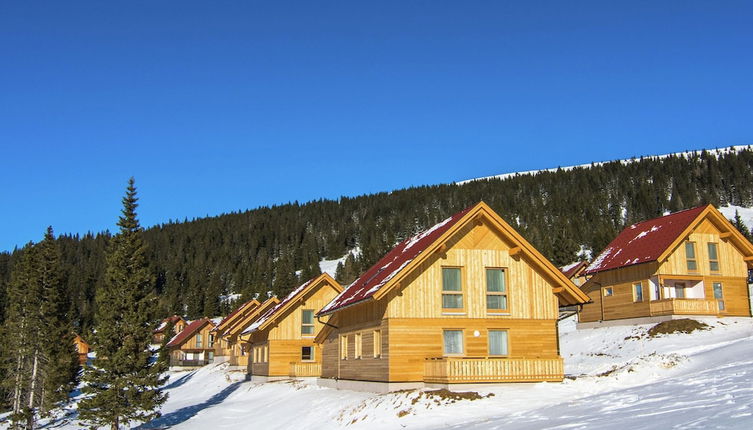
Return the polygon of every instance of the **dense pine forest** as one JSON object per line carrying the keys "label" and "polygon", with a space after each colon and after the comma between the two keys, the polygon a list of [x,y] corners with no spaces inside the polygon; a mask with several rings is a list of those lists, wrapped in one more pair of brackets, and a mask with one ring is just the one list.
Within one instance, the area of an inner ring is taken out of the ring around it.
{"label": "dense pine forest", "polygon": [[[625,226],[634,222],[702,204],[753,206],[753,150],[749,147],[715,152],[700,151],[686,155],[635,159],[630,162],[617,161],[570,169],[453,184],[425,186],[356,197],[287,204],[156,226],[146,230],[144,236],[161,314],[180,313],[192,318],[226,313],[231,304],[219,298],[225,294],[239,293],[246,297],[267,293],[284,294],[300,282],[319,273],[318,262],[323,259],[337,259],[355,248],[361,251],[350,255],[336,273],[340,281],[349,282],[402,239],[481,200],[486,202],[556,264],[564,264],[576,260],[581,246],[598,252]],[[74,313],[73,318],[79,331],[87,334],[94,325],[95,291],[102,285],[106,248],[112,236],[106,232],[79,236],[59,236],[63,282]],[[0,253],[0,294],[4,310],[11,270],[21,261],[24,250]]]}

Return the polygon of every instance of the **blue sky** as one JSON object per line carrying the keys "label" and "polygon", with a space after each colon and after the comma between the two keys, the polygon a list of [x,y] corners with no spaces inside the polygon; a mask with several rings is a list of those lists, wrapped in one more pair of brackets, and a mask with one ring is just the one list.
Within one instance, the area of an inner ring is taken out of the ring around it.
{"label": "blue sky", "polygon": [[0,213],[0,251],[40,238],[48,224],[61,234],[114,229],[127,179],[135,176],[141,199],[140,216],[144,226],[285,202],[355,195],[516,171],[679,151],[753,143],[753,3],[747,2],[427,1],[331,2],[181,1],[152,2],[3,2],[0,6],[0,175],[3,185]]}

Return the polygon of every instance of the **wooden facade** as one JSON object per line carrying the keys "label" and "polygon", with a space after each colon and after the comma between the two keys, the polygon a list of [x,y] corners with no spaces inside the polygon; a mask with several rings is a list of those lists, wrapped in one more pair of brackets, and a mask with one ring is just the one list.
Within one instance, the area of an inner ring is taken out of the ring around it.
{"label": "wooden facade", "polygon": [[187,367],[199,367],[208,364],[213,360],[214,354],[214,345],[215,335],[213,332],[214,324],[210,318],[203,318],[190,323],[166,345],[170,350],[170,366]]}
{"label": "wooden facade", "polygon": [[284,377],[312,377],[319,376],[321,371],[322,355],[321,347],[314,342],[315,335],[322,329],[323,324],[314,318],[316,313],[342,291],[342,287],[331,277],[325,273],[305,283],[254,322],[240,337],[250,355],[246,358],[249,375],[275,378]]}
{"label": "wooden facade", "polygon": [[[187,323],[181,316],[173,315],[173,316],[163,319],[154,331],[152,335],[152,344],[162,344],[166,336],[170,339],[182,331],[186,327]],[[170,324],[173,324],[173,328],[171,333],[165,333],[165,331]]]}
{"label": "wooden facade", "polygon": [[[430,244],[412,261],[404,266],[370,298],[338,309],[323,311],[322,317],[329,315],[328,325],[317,338],[323,353],[322,378],[392,383],[413,382],[442,384],[537,381],[560,381],[563,377],[562,361],[558,349],[557,321],[559,306],[585,302],[587,298],[578,288],[485,204],[479,203],[457,220],[455,224]],[[460,289],[449,292],[442,285],[448,273],[458,276]],[[503,277],[503,292],[489,290],[489,278]],[[448,299],[454,308],[445,308]]]}
{"label": "wooden facade", "polygon": [[78,355],[79,364],[83,366],[87,363],[88,359],[88,354],[90,351],[90,346],[80,335],[75,335],[74,340],[74,347]]}
{"label": "wooden facade", "polygon": [[584,305],[579,315],[579,322],[591,322],[676,315],[721,316],[751,316],[748,282],[748,271],[753,260],[753,246],[712,206],[706,206],[688,226],[676,236],[662,253],[653,261],[595,272],[582,289],[591,299],[591,303]]}
{"label": "wooden facade", "polygon": [[235,309],[226,317],[212,330],[215,337],[214,348],[214,357],[232,357],[238,354],[238,349],[229,338],[238,333],[234,329],[239,323],[259,309],[260,304],[256,299],[245,302]]}
{"label": "wooden facade", "polygon": [[271,297],[264,302],[244,313],[244,315],[224,330],[215,345],[215,351],[221,350],[223,356],[228,356],[228,361],[231,366],[247,368],[248,363],[248,357],[249,351],[247,345],[240,341],[239,337],[246,328],[260,317],[279,303],[279,300],[275,297]]}

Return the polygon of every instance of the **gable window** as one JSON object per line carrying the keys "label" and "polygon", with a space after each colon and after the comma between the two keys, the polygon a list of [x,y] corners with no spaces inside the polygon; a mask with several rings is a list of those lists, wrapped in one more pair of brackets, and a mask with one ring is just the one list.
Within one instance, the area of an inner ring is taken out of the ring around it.
{"label": "gable window", "polygon": [[209,348],[212,348],[214,345],[215,338],[214,334],[209,334],[208,336]]}
{"label": "gable window", "polygon": [[709,263],[709,267],[711,272],[719,272],[718,250],[717,243],[711,242],[707,244],[708,248]]}
{"label": "gable window", "polygon": [[356,359],[361,359],[362,357],[362,334],[360,333],[356,333],[355,335],[355,339],[354,348],[355,346],[354,357]]}
{"label": "gable window", "polygon": [[445,355],[456,355],[463,354],[463,330],[443,330],[444,352]]}
{"label": "gable window", "polygon": [[634,285],[633,283],[634,298],[634,302],[642,302],[643,300],[643,295],[642,284],[640,283],[635,283]]}
{"label": "gable window", "polygon": [[301,361],[313,361],[314,359],[314,348],[311,346],[303,346],[301,349]]}
{"label": "gable window", "polygon": [[489,355],[508,355],[508,332],[505,330],[489,330],[488,335],[488,345]]}
{"label": "gable window", "polygon": [[504,269],[486,269],[486,300],[487,310],[495,310],[502,311],[507,310],[507,295]]}
{"label": "gable window", "polygon": [[722,283],[719,282],[715,282],[712,284],[713,288],[714,299],[716,299],[718,304],[718,308],[720,311],[725,309],[725,305],[724,303],[723,296]]}
{"label": "gable window", "polygon": [[695,242],[685,242],[686,259],[687,269],[689,271],[697,271],[697,265],[695,249]]}
{"label": "gable window", "polygon": [[347,335],[344,335],[340,336],[340,354],[341,360],[347,360],[348,356],[348,339]]}
{"label": "gable window", "polygon": [[382,345],[381,336],[381,330],[374,330],[373,333],[373,357],[376,358],[380,358],[381,356]]}
{"label": "gable window", "polygon": [[195,339],[196,347],[201,349],[203,341],[202,336],[200,333],[196,335]]}
{"label": "gable window", "polygon": [[314,310],[302,310],[302,316],[301,335],[314,335]]}
{"label": "gable window", "polygon": [[613,295],[613,291],[612,287],[606,287],[602,289],[603,295],[605,297],[610,297]]}
{"label": "gable window", "polygon": [[460,268],[442,268],[442,307],[445,309],[463,309],[463,298],[461,282],[461,272]]}

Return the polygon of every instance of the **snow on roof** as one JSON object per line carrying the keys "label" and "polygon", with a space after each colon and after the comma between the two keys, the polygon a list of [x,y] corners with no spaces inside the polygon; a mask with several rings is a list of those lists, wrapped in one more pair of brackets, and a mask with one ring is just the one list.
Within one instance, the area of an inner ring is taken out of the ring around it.
{"label": "snow on roof", "polygon": [[290,293],[280,302],[274,307],[270,309],[254,322],[245,329],[241,334],[246,334],[257,330],[262,325],[268,321],[277,311],[281,309],[303,291],[315,280],[320,277],[316,277],[305,282]]}
{"label": "snow on roof", "polygon": [[587,264],[585,261],[577,261],[572,263],[565,266],[559,268],[562,273],[569,279],[578,273],[579,270]]}
{"label": "snow on roof", "polygon": [[708,206],[700,206],[695,208],[682,211],[634,224],[624,229],[597,257],[586,270],[586,274],[590,274],[632,265],[655,261]]}
{"label": "snow on roof", "polygon": [[154,333],[162,333],[167,326],[169,322],[175,324],[183,318],[177,315],[173,315],[162,320],[162,321],[158,327],[154,330]]}
{"label": "snow on roof", "polygon": [[188,339],[192,335],[201,328],[208,323],[214,325],[212,320],[208,318],[202,318],[194,321],[187,325],[181,332],[177,334],[168,342],[167,347],[173,347],[178,346]]}
{"label": "snow on roof", "polygon": [[341,308],[351,305],[369,298],[393,278],[456,223],[474,207],[469,207],[424,231],[404,240],[352,283],[321,310],[320,314],[329,313]]}

